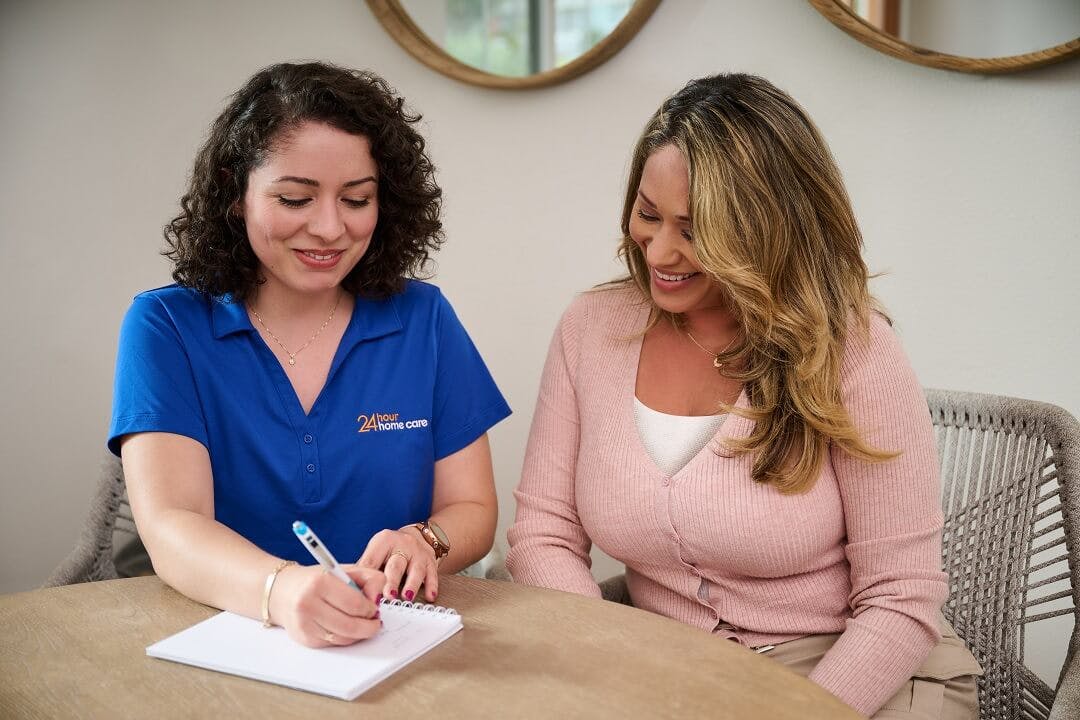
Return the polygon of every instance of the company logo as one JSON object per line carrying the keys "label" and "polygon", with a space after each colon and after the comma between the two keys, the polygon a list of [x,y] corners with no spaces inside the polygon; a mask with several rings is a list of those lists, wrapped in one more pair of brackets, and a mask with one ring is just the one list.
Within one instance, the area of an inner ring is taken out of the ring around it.
{"label": "company logo", "polygon": [[356,418],[360,426],[357,432],[361,433],[375,431],[398,431],[427,428],[429,424],[428,420],[424,418],[405,420],[401,419],[398,413],[385,413],[373,412],[369,414],[361,414]]}

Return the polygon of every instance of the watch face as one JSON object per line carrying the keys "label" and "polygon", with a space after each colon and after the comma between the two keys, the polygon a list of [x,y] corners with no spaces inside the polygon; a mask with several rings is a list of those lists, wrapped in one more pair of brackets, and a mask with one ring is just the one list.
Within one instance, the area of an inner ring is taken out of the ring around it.
{"label": "watch face", "polygon": [[443,530],[438,525],[428,522],[429,527],[445,548],[449,549],[450,545],[447,537]]}

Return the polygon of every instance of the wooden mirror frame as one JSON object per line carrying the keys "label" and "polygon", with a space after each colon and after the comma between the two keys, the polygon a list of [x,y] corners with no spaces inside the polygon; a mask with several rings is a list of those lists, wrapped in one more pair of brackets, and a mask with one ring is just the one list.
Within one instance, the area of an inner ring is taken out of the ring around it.
{"label": "wooden mirror frame", "polygon": [[991,74],[1001,74],[1040,67],[1080,55],[1080,38],[1046,49],[1020,55],[990,58],[972,58],[935,52],[903,42],[881,31],[861,18],[837,0],[808,0],[816,9],[831,22],[845,32],[871,48],[912,63],[938,68],[970,73]]}
{"label": "wooden mirror frame", "polygon": [[659,4],[661,0],[636,0],[620,23],[603,39],[579,57],[562,66],[528,76],[514,77],[495,75],[466,64],[450,55],[427,36],[415,23],[397,0],[366,0],[375,17],[398,43],[415,58],[436,71],[462,82],[485,87],[507,89],[525,89],[549,86],[570,80],[598,66],[609,59],[632,39]]}

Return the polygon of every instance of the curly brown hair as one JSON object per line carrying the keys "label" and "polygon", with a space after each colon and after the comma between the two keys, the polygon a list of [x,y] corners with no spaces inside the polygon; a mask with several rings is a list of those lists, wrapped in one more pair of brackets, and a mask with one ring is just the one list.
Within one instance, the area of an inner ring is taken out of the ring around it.
{"label": "curly brown hair", "polygon": [[406,109],[404,102],[384,80],[373,73],[313,62],[300,64],[281,63],[260,70],[239,89],[211,126],[208,138],[196,156],[189,187],[180,202],[181,212],[163,230],[168,247],[162,254],[174,263],[173,278],[179,284],[214,295],[231,294],[236,301],[246,301],[263,281],[259,274],[259,263],[249,243],[242,217],[234,210],[245,195],[250,172],[264,162],[278,141],[304,122],[315,121],[368,139],[379,173],[379,220],[364,259],[346,276],[341,285],[349,292],[376,299],[402,291],[405,277],[420,277],[444,239],[440,217],[442,192],[434,180],[435,169],[425,151],[425,141],[412,126],[422,118]]}

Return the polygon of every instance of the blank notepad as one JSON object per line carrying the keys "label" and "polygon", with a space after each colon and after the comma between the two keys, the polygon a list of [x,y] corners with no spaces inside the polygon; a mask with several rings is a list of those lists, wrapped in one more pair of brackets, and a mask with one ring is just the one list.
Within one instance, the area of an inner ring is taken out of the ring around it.
{"label": "blank notepad", "polygon": [[353,699],[463,628],[460,616],[451,608],[385,599],[379,608],[383,626],[378,635],[346,647],[309,648],[293,641],[282,627],[263,628],[262,622],[228,612],[223,612],[148,647],[146,655],[348,700]]}

